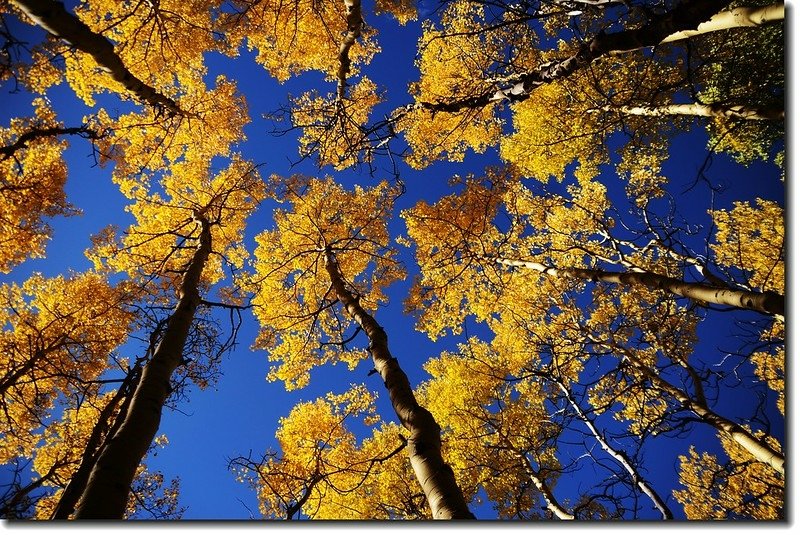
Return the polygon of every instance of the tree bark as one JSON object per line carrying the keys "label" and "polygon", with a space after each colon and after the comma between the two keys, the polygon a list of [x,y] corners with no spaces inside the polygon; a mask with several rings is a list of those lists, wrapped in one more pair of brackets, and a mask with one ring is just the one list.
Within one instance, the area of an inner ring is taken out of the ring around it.
{"label": "tree bark", "polygon": [[784,106],[756,106],[688,103],[686,104],[672,104],[657,106],[621,106],[615,107],[609,106],[603,107],[603,111],[616,112],[629,115],[656,117],[683,116],[710,117],[718,117],[732,119],[782,121],[785,117]]}
{"label": "tree bark", "polygon": [[735,28],[754,27],[784,20],[784,2],[778,2],[765,6],[759,7],[745,6],[723,11],[716,14],[707,21],[699,25],[696,30],[686,30],[674,33],[663,39],[661,43],[673,42],[707,33]]}
{"label": "tree bark", "polygon": [[411,465],[427,499],[434,519],[475,519],[474,515],[469,511],[462,493],[456,482],[452,468],[445,462],[441,454],[441,429],[430,412],[418,404],[407,376],[389,351],[388,338],[384,330],[370,314],[363,309],[355,296],[347,289],[334,252],[326,247],[325,253],[326,257],[325,266],[337,297],[349,315],[358,323],[370,340],[369,348],[375,369],[382,377],[393,407],[402,425],[410,434],[407,447]]}
{"label": "tree bark", "polygon": [[201,275],[211,251],[211,234],[208,219],[197,211],[194,219],[201,225],[199,243],[183,276],[179,290],[179,299],[167,323],[161,340],[148,363],[144,366],[139,383],[134,393],[129,410],[120,428],[106,444],[93,469],[75,515],[75,519],[122,519],[125,512],[131,485],[136,471],[158,430],[164,404],[170,392],[170,377],[181,361],[183,349],[197,308],[200,303],[199,286]]}
{"label": "tree bark", "polygon": [[508,448],[512,448],[513,453],[520,461],[522,467],[528,476],[530,480],[541,494],[545,502],[547,509],[552,512],[555,517],[561,520],[575,520],[574,515],[568,512],[557,500],[551,490],[545,483],[539,472],[533,468],[525,455],[517,450],[506,440]]}
{"label": "tree bark", "polygon": [[[115,395],[99,414],[98,420],[93,428],[78,467],[62,493],[51,519],[64,520],[74,513],[76,505],[81,496],[81,492],[85,489],[91,473],[103,444],[103,438],[109,434],[111,419],[114,411],[123,399],[130,395],[130,388],[136,384],[142,368],[137,365],[129,373]],[[126,403],[117,418],[124,418],[126,410]]]}
{"label": "tree bark", "polygon": [[495,261],[501,264],[532,269],[553,277],[634,285],[642,285],[649,288],[660,289],[675,295],[709,303],[746,309],[782,316],[785,311],[785,299],[783,295],[768,291],[760,293],[730,288],[722,288],[701,283],[687,282],[674,278],[647,272],[614,272],[591,269],[573,268],[560,269],[535,262],[494,257]]}
{"label": "tree bark", "polygon": [[116,81],[120,83],[140,100],[153,106],[167,109],[171,114],[181,115],[183,112],[173,100],[163,95],[130,72],[116,53],[113,44],[103,36],[94,32],[76,16],[66,10],[62,2],[51,0],[10,0],[35,23],[56,37],[61,39],[79,50],[88,54]]}
{"label": "tree bark", "polygon": [[349,57],[350,50],[360,36],[363,23],[361,11],[361,0],[344,0],[346,21],[348,30],[341,43],[338,55],[339,66],[337,70],[337,99],[341,100],[345,98],[347,82],[347,77],[350,71],[351,61]]}

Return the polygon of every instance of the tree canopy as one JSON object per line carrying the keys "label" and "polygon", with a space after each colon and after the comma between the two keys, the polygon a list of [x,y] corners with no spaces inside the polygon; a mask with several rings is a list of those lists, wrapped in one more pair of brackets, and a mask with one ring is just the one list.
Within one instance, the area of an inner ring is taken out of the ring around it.
{"label": "tree canopy", "polygon": [[784,3],[740,0],[375,0],[124,0],[12,0],[0,4],[0,467],[0,517],[7,519],[280,519],[785,520],[786,454],[786,259]]}

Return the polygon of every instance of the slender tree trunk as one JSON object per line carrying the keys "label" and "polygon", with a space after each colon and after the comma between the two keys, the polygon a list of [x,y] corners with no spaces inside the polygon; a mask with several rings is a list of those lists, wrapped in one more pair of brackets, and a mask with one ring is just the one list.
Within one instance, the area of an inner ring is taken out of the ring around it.
{"label": "slender tree trunk", "polygon": [[699,25],[696,30],[687,30],[676,32],[663,39],[661,43],[673,42],[707,33],[729,29],[747,27],[754,27],[784,20],[784,2],[777,2],[766,6],[759,7],[745,6],[723,11],[716,14],[707,21]]}
{"label": "slender tree trunk", "polygon": [[538,471],[533,468],[525,455],[514,448],[507,439],[505,439],[506,445],[513,452],[514,456],[518,458],[523,469],[528,476],[530,480],[541,494],[545,502],[547,509],[552,512],[555,517],[561,520],[573,520],[576,518],[561,505],[555,497],[550,488],[546,484]]}
{"label": "slender tree trunk", "polygon": [[535,262],[494,257],[496,261],[501,264],[532,269],[553,277],[562,278],[605,282],[618,284],[641,285],[650,288],[660,289],[675,295],[709,303],[746,309],[782,316],[785,310],[785,296],[772,292],[759,293],[729,288],[722,288],[701,283],[687,282],[678,279],[647,272],[612,272],[592,269],[572,268],[560,269]]}
{"label": "slender tree trunk", "polygon": [[157,433],[164,404],[170,392],[170,377],[181,361],[182,353],[197,307],[200,303],[199,286],[201,275],[211,251],[211,234],[208,220],[198,212],[195,217],[201,228],[199,243],[182,279],[179,291],[179,300],[167,322],[162,338],[149,362],[144,366],[141,378],[133,396],[129,410],[119,430],[108,440],[93,469],[75,515],[75,519],[122,519],[125,512],[131,485],[137,469]]}
{"label": "slender tree trunk", "polygon": [[784,456],[769,445],[766,440],[759,439],[743,427],[711,410],[705,401],[705,397],[701,391],[697,397],[702,399],[695,399],[682,389],[673,385],[647,366],[645,366],[626,348],[595,341],[622,353],[627,361],[631,363],[636,369],[647,377],[656,388],[673,397],[702,420],[721,433],[727,435],[740,445],[757,460],[770,466],[782,475],[784,474]]}
{"label": "slender tree trunk", "polygon": [[[52,515],[52,519],[61,520],[68,519],[73,513],[82,492],[86,487],[90,475],[102,446],[104,437],[110,435],[114,429],[108,429],[114,411],[123,399],[130,401],[131,387],[135,386],[142,368],[137,365],[129,373],[115,395],[103,409],[100,413],[83,453],[79,466],[66,486]],[[117,419],[124,419],[128,403],[124,403]]]}
{"label": "slender tree trunk", "polygon": [[785,113],[782,106],[760,107],[754,107],[742,105],[732,105],[689,103],[685,104],[671,104],[659,106],[620,106],[616,107],[608,106],[604,107],[603,111],[617,112],[628,115],[656,117],[683,116],[710,117],[717,117],[733,119],[783,121]]}
{"label": "slender tree trunk", "polygon": [[693,399],[681,389],[675,387],[649,370],[645,371],[657,387],[673,396],[701,419],[713,427],[718,431],[729,436],[746,450],[757,460],[770,466],[782,475],[784,474],[784,456],[779,452],[775,450],[764,440],[760,440],[741,426],[709,409],[707,405]]}
{"label": "slender tree trunk", "polygon": [[441,454],[441,429],[430,412],[418,404],[407,376],[389,351],[388,338],[384,330],[373,317],[362,308],[357,299],[346,287],[334,253],[330,248],[325,248],[326,268],[337,297],[347,312],[362,328],[370,340],[369,348],[375,368],[382,378],[394,409],[402,425],[410,433],[407,449],[412,467],[427,499],[434,519],[473,519],[474,515],[469,511],[462,493],[456,482],[452,468],[445,462]]}
{"label": "slender tree trunk", "polygon": [[562,391],[578,417],[586,426],[604,451],[618,462],[630,476],[633,482],[644,494],[650,498],[656,508],[661,513],[663,520],[670,520],[674,518],[673,514],[669,508],[659,495],[644,478],[642,478],[634,466],[630,462],[627,455],[623,452],[615,450],[608,442],[603,435],[582,409],[562,380],[555,378],[550,375],[544,376],[558,385]]}
{"label": "slender tree trunk", "polygon": [[345,12],[348,31],[340,45],[338,56],[339,66],[337,70],[337,99],[341,100],[345,97],[347,82],[347,77],[350,71],[351,61],[349,55],[350,50],[360,36],[363,24],[361,9],[361,0],[344,0]]}
{"label": "slender tree trunk", "polygon": [[114,50],[114,46],[108,39],[94,32],[76,16],[66,10],[62,2],[50,0],[11,0],[11,2],[24,12],[32,21],[56,37],[61,39],[79,50],[92,56],[97,63],[116,81],[120,83],[140,100],[156,107],[163,107],[173,114],[183,114],[175,102],[141,80],[128,70]]}

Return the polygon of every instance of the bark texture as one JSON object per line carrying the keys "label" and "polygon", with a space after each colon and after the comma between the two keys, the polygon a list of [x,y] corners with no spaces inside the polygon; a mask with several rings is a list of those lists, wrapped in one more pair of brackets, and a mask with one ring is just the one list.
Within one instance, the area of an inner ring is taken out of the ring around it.
{"label": "bark texture", "polygon": [[474,515],[469,511],[462,493],[456,482],[452,468],[445,462],[441,454],[441,429],[430,412],[418,404],[407,376],[389,351],[388,338],[384,330],[371,315],[362,308],[357,299],[347,288],[334,253],[330,248],[325,248],[326,259],[325,266],[337,297],[347,312],[363,329],[370,341],[369,348],[375,369],[382,377],[393,407],[401,424],[411,434],[406,445],[412,467],[425,495],[434,519],[475,519]]}
{"label": "bark texture", "polygon": [[686,104],[674,104],[658,106],[630,106],[608,107],[604,108],[605,111],[614,111],[629,115],[657,117],[680,116],[715,117],[720,117],[729,119],[782,121],[786,117],[783,107],[774,106],[770,107],[763,106],[759,107],[739,105],[688,103]]}
{"label": "bark texture", "polygon": [[[514,450],[514,454],[520,461],[522,467],[528,476],[530,480],[541,494],[545,502],[547,509],[557,518],[561,520],[575,520],[574,515],[570,513],[558,502],[549,486],[545,483],[543,477],[530,464],[525,455],[518,451]],[[514,447],[509,444],[508,447]]]}
{"label": "bark texture", "polygon": [[133,395],[129,409],[119,430],[108,440],[93,469],[75,515],[75,519],[122,519],[125,512],[131,485],[137,468],[145,455],[158,430],[164,404],[170,392],[170,377],[181,361],[183,349],[197,308],[200,303],[199,286],[201,275],[211,251],[211,234],[208,220],[199,213],[195,218],[201,227],[199,243],[183,276],[179,290],[179,300],[167,322],[161,341],[156,348],[150,361],[144,366],[139,383]]}
{"label": "bark texture", "polygon": [[24,12],[31,20],[54,36],[63,40],[75,48],[92,56],[97,63],[116,81],[120,83],[140,100],[155,107],[164,108],[173,114],[182,114],[181,110],[173,100],[163,95],[130,72],[116,53],[113,44],[103,36],[94,32],[76,16],[66,10],[62,2],[51,0],[11,0],[11,2]]}
{"label": "bark texture", "polygon": [[678,279],[647,272],[614,272],[591,269],[572,268],[560,269],[535,262],[501,258],[495,258],[497,262],[505,265],[529,268],[554,277],[605,282],[630,285],[641,285],[651,288],[660,289],[675,295],[709,303],[746,309],[782,316],[785,312],[785,299],[783,295],[768,291],[760,293],[734,289],[728,287],[722,288],[701,283],[687,282]]}
{"label": "bark texture", "polygon": [[120,386],[116,394],[100,413],[98,420],[93,429],[86,446],[79,465],[65,488],[51,517],[52,519],[61,520],[67,519],[74,513],[76,504],[80,498],[81,493],[86,486],[103,444],[104,437],[109,436],[117,427],[111,419],[117,407],[122,404],[118,419],[123,419],[127,409],[128,403],[121,403],[125,400],[129,402],[132,388],[136,385],[142,368],[138,365],[133,368]]}
{"label": "bark texture", "polygon": [[672,42],[707,33],[735,28],[752,27],[783,21],[784,17],[784,2],[777,2],[770,5],[759,7],[745,6],[723,11],[716,14],[707,21],[699,25],[696,30],[687,30],[674,33],[665,38],[662,43]]}
{"label": "bark texture", "polygon": [[339,66],[337,72],[337,99],[341,100],[346,97],[347,77],[350,71],[351,61],[349,55],[350,50],[360,36],[363,23],[361,11],[361,0],[344,0],[347,26],[348,31],[340,45],[340,49],[338,55]]}

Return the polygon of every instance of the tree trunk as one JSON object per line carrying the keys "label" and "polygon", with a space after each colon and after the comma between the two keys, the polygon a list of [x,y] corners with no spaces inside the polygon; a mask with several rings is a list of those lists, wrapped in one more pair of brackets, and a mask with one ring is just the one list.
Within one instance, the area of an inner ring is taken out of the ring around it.
{"label": "tree trunk", "polygon": [[727,435],[740,445],[757,460],[770,466],[782,475],[784,474],[784,456],[769,445],[766,440],[761,440],[741,426],[711,410],[705,401],[705,395],[701,392],[697,393],[701,400],[693,399],[686,391],[673,385],[655,372],[649,367],[643,365],[628,349],[599,342],[601,344],[620,352],[624,355],[623,359],[631,363],[635,368],[649,379],[654,387],[673,397],[685,407],[696,415],[704,422],[710,425],[720,433]]}
{"label": "tree trunk", "polygon": [[532,269],[553,277],[633,285],[642,285],[649,288],[660,289],[675,295],[709,303],[746,309],[782,316],[785,310],[785,296],[770,291],[759,293],[729,288],[722,288],[701,283],[687,282],[674,278],[647,272],[612,272],[592,269],[572,268],[560,269],[535,262],[500,258],[494,258],[498,263],[506,265]]}
{"label": "tree trunk", "polygon": [[550,375],[544,376],[554,382],[559,386],[578,417],[587,427],[603,450],[620,464],[626,471],[630,475],[633,482],[644,494],[650,498],[656,508],[661,513],[663,520],[670,520],[674,518],[672,512],[659,495],[650,485],[648,482],[641,477],[636,469],[630,462],[627,455],[623,452],[618,451],[611,447],[603,435],[599,431],[592,420],[591,421],[578,404],[565,384],[559,379],[554,378]]}
{"label": "tree trunk", "polygon": [[723,11],[716,14],[707,21],[699,25],[696,30],[685,30],[674,33],[666,37],[661,43],[673,42],[707,33],[735,28],[754,27],[784,20],[784,2],[777,2],[767,6],[757,7],[745,6]]}
{"label": "tree trunk", "polygon": [[363,329],[370,341],[369,348],[375,368],[382,378],[394,409],[402,425],[410,434],[407,447],[411,465],[427,499],[434,519],[474,519],[474,515],[468,509],[462,493],[458,486],[452,469],[443,459],[441,453],[441,429],[430,412],[417,403],[408,379],[395,358],[389,352],[387,334],[374,318],[362,308],[357,299],[346,287],[334,253],[329,247],[325,251],[326,259],[325,266],[336,294],[346,311]]}
{"label": "tree trunk", "polygon": [[172,114],[181,115],[182,111],[173,100],[161,94],[155,89],[139,79],[127,69],[115,51],[114,46],[108,39],[94,32],[76,16],[66,10],[62,2],[50,0],[10,0],[35,23],[53,35],[79,50],[90,55],[114,80],[120,83],[140,100],[153,106],[166,108]]}
{"label": "tree trunk", "polygon": [[350,71],[351,61],[349,57],[350,50],[360,36],[363,23],[361,8],[361,0],[344,0],[346,21],[348,30],[341,43],[338,55],[339,66],[337,70],[337,99],[341,100],[345,98],[345,94],[347,83],[347,77]]}
{"label": "tree trunk", "polygon": [[522,467],[528,476],[530,480],[541,494],[545,502],[547,509],[557,518],[561,520],[575,520],[574,515],[568,512],[557,500],[538,472],[533,468],[525,455],[514,448],[506,438],[507,447],[512,449],[513,453],[520,461]]}
{"label": "tree trunk", "polygon": [[[114,428],[109,429],[113,412],[122,400],[131,394],[130,389],[135,386],[142,368],[138,364],[128,374],[115,395],[103,409],[100,413],[83,453],[79,466],[65,488],[50,519],[63,520],[68,519],[73,513],[82,491],[86,488],[92,469],[96,463],[98,454],[101,450],[104,436],[110,435]],[[124,418],[126,410],[126,403],[116,418],[120,419]]]}
{"label": "tree trunk", "polygon": [[688,103],[686,104],[673,104],[657,106],[621,106],[617,107],[609,106],[603,107],[603,111],[616,112],[629,115],[656,117],[683,116],[710,117],[718,117],[731,119],[783,121],[785,114],[782,106],[760,107],[754,107],[742,105],[732,105]]}
{"label": "tree trunk", "polygon": [[199,286],[201,275],[211,251],[211,236],[209,223],[205,216],[199,213],[194,217],[201,227],[199,243],[183,276],[179,290],[179,300],[167,322],[162,338],[149,362],[144,366],[141,378],[133,396],[129,410],[120,428],[106,444],[93,469],[77,510],[75,519],[122,519],[125,512],[131,485],[136,471],[158,430],[164,404],[170,392],[170,377],[181,361],[182,353],[197,307],[200,303]]}

